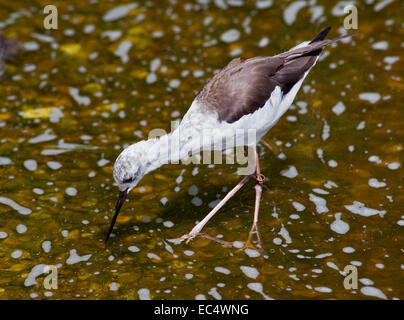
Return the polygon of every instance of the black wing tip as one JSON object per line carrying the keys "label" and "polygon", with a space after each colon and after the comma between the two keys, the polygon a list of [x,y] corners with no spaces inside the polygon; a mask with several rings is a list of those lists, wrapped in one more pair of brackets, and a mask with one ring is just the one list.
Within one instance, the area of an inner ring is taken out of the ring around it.
{"label": "black wing tip", "polygon": [[315,42],[321,41],[324,40],[327,35],[331,29],[331,26],[330,26],[326,28],[321,31],[310,43],[311,44]]}

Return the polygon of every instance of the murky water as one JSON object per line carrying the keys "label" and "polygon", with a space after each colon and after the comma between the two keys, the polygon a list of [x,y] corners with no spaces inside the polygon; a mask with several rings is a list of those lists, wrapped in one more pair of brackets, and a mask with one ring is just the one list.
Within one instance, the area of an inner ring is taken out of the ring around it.
{"label": "murky water", "polygon": [[[43,2],[9,1],[1,0],[0,5],[0,29],[7,38],[19,38],[26,50],[9,62],[0,82],[0,298],[41,299],[47,298],[196,299],[395,298],[404,298],[403,228],[404,224],[403,165],[403,26],[401,1],[361,1],[358,5],[360,35],[327,50],[304,84],[291,109],[265,137],[259,147],[262,171],[268,179],[264,188],[259,227],[265,253],[252,249],[238,250],[246,240],[251,225],[255,195],[252,181],[204,229],[209,234],[234,244],[230,249],[206,238],[198,238],[189,244],[175,244],[169,241],[188,232],[239,179],[234,173],[237,165],[168,165],[146,176],[125,203],[112,238],[107,246],[103,242],[118,194],[111,175],[113,162],[124,146],[146,137],[152,128],[170,129],[170,122],[183,116],[195,95],[212,74],[236,56],[274,55],[310,38],[324,26],[333,25],[332,36],[337,36],[342,30],[345,2],[313,1],[174,1],[138,1],[116,9],[123,2],[85,1],[53,1],[59,11],[59,30],[46,31],[43,27]],[[356,265],[359,279],[358,289],[344,289],[344,267]],[[58,289],[46,289],[43,285],[46,264],[58,267]]]}

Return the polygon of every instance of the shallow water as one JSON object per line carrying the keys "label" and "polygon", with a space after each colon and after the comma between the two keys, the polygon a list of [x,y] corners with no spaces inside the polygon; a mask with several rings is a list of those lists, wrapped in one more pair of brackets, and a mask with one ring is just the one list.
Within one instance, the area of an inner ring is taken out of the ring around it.
{"label": "shallow water", "polygon": [[[344,0],[335,5],[327,1],[158,1],[141,1],[116,9],[122,3],[89,1],[54,1],[59,11],[59,30],[43,30],[42,2],[8,1],[0,0],[0,30],[9,38],[19,38],[26,50],[9,63],[0,85],[0,299],[39,299],[140,299],[284,299],[319,298],[323,299],[404,298],[403,228],[404,224],[403,169],[403,26],[401,1],[365,1],[358,5],[360,34],[327,50],[306,80],[292,107],[263,140],[259,147],[262,171],[268,179],[264,187],[259,226],[264,252],[252,249],[239,250],[247,238],[251,226],[255,195],[252,181],[206,226],[206,233],[234,244],[230,249],[206,238],[197,238],[189,244],[176,244],[170,241],[189,231],[240,178],[234,174],[237,165],[168,165],[145,177],[124,205],[112,238],[106,247],[104,240],[118,192],[112,178],[112,164],[124,146],[146,137],[151,129],[160,128],[170,131],[170,121],[182,118],[196,94],[215,71],[237,56],[273,55],[311,38],[323,27],[333,25],[332,37],[342,32]],[[344,269],[347,265],[357,266],[359,280],[358,289],[344,289]],[[44,289],[45,265],[56,265],[58,269],[58,289]]]}

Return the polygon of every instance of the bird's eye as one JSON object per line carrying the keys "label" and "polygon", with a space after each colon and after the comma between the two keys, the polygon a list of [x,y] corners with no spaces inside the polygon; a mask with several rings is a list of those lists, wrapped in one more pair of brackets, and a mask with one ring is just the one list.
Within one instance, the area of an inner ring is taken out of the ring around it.
{"label": "bird's eye", "polygon": [[134,178],[132,177],[130,178],[125,179],[124,178],[123,183],[130,183],[134,181]]}

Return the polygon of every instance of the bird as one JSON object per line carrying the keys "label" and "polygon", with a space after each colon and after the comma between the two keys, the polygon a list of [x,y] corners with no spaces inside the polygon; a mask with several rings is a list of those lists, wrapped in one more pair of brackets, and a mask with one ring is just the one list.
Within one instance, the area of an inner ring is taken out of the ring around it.
{"label": "bird", "polygon": [[[282,115],[288,110],[308,73],[314,66],[325,47],[342,39],[357,34],[353,33],[326,40],[324,40],[332,27],[324,28],[312,41],[306,41],[283,53],[273,56],[259,56],[247,59],[235,58],[211,78],[197,95],[176,129],[169,133],[160,137],[141,141],[130,145],[121,152],[114,163],[113,176],[119,189],[119,193],[113,217],[105,241],[108,241],[121,208],[128,194],[145,175],[170,162],[174,163],[205,150],[219,150],[224,149],[223,140],[227,139],[239,141],[236,145],[245,147],[248,157],[248,168],[240,182],[187,234],[183,235],[179,240],[188,242],[200,234],[206,224],[231,197],[248,181],[255,176],[255,201],[253,221],[250,233],[258,232],[258,222],[261,196],[265,176],[261,173],[257,150],[258,142],[277,122]],[[254,130],[255,138],[251,143],[247,138],[248,130]]]}

